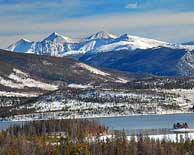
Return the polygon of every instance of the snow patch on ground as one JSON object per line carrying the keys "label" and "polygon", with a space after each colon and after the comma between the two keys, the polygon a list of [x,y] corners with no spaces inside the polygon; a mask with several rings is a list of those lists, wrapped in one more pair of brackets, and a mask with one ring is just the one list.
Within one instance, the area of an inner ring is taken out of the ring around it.
{"label": "snow patch on ground", "polygon": [[53,85],[45,83],[38,81],[35,80],[29,77],[29,75],[19,70],[15,69],[13,69],[14,73],[11,73],[8,77],[14,81],[15,81],[20,84],[15,84],[21,87],[17,87],[20,88],[23,87],[21,88],[28,87],[33,88],[33,87],[42,89],[43,90],[56,90],[58,87],[55,85]]}
{"label": "snow patch on ground", "polygon": [[117,78],[119,79],[114,82],[123,83],[127,83],[129,81],[127,80],[119,77]]}
{"label": "snow patch on ground", "polygon": [[13,71],[17,74],[19,74],[27,77],[28,75],[28,74],[23,72],[20,70],[14,68]]}
{"label": "snow patch on ground", "polygon": [[[150,139],[162,141],[163,140],[174,142],[177,142],[178,139],[178,142],[181,142],[181,138],[184,142],[187,138],[186,139],[185,134],[179,134],[178,138],[177,136],[176,138],[176,134],[168,134],[164,135],[147,135],[143,137],[149,137]],[[108,134],[106,135],[102,135],[98,137],[98,140],[105,142],[108,140],[106,139],[111,139],[113,138],[114,140],[115,136],[116,135],[112,135]],[[133,139],[136,141],[137,141],[138,137],[136,136],[127,136],[127,140],[129,140],[129,141]],[[95,142],[96,140],[96,138],[97,137],[93,136],[86,139],[90,142]],[[194,140],[194,133],[189,133],[188,135],[188,139],[193,140]]]}
{"label": "snow patch on ground", "polygon": [[85,69],[91,72],[92,73],[103,76],[109,76],[110,74],[104,72],[95,68],[90,66],[83,63],[78,63],[77,65],[80,67]]}
{"label": "snow patch on ground", "polygon": [[4,86],[12,88],[23,89],[24,87],[24,85],[23,84],[15,83],[15,82],[11,80],[5,79],[2,77],[0,77],[0,84]]}
{"label": "snow patch on ground", "polygon": [[60,55],[60,57],[72,55],[85,54],[87,52],[85,51],[75,50],[71,50],[64,53],[65,54]]}
{"label": "snow patch on ground", "polygon": [[74,84],[69,84],[68,87],[73,88],[80,88],[84,89],[87,88],[91,88],[93,86],[88,85]]}
{"label": "snow patch on ground", "polygon": [[25,92],[19,92],[21,93],[17,92],[12,92],[0,91],[0,96],[13,97],[36,97],[40,94],[32,93],[31,93],[27,92],[29,93]]}
{"label": "snow patch on ground", "polygon": [[[160,135],[148,135],[146,136],[152,139],[162,141],[163,140],[175,142],[178,140],[178,142],[181,142],[181,139],[184,140],[186,139],[185,134],[186,133],[181,133],[183,134],[178,134],[178,136],[176,139],[176,134],[172,134]],[[193,140],[194,140],[194,133],[188,133],[188,139]],[[127,136],[127,139],[130,140],[131,138],[131,136]]]}

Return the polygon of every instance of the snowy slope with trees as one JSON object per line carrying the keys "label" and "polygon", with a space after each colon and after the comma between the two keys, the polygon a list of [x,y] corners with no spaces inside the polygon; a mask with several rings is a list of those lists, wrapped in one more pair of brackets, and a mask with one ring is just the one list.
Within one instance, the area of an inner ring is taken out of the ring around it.
{"label": "snowy slope with trees", "polygon": [[[10,116],[9,119],[17,120],[38,119],[49,119],[56,118],[60,119],[65,118],[72,118],[95,117],[102,117],[130,115],[155,114],[166,114],[179,113],[192,112],[193,104],[194,99],[192,95],[194,91],[194,83],[192,79],[175,79],[157,78],[155,79],[148,79],[142,80],[132,81],[127,84],[123,84],[115,85],[113,87],[109,85],[104,87],[93,87],[85,85],[81,86],[81,85],[72,84],[65,88],[35,98],[26,104],[22,105],[12,108],[7,111],[6,116]],[[31,111],[28,113],[22,113],[26,111]],[[15,112],[18,115],[14,115]]]}

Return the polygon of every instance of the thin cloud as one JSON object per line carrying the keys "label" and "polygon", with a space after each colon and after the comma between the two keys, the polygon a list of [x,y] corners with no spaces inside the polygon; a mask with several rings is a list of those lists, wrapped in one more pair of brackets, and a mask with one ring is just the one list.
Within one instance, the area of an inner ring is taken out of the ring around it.
{"label": "thin cloud", "polygon": [[[45,36],[49,33],[55,31],[59,32],[65,35],[74,37],[75,38],[79,38],[84,37],[100,30],[108,31],[119,34],[126,33],[130,33],[133,35],[138,35],[151,38],[153,37],[159,39],[169,41],[173,41],[173,39],[179,40],[183,39],[188,40],[187,38],[188,32],[192,35],[193,30],[194,20],[193,15],[194,17],[194,12],[186,12],[182,13],[178,12],[150,12],[148,13],[142,13],[130,14],[126,13],[118,14],[111,14],[86,17],[77,18],[69,19],[57,22],[50,22],[52,21],[44,22],[38,22],[40,21],[33,22],[29,19],[15,20],[11,20],[6,22],[2,22],[0,26],[0,30],[1,40],[5,36],[12,34],[13,36],[22,35],[25,37],[25,35],[33,34],[33,39],[37,34],[37,36],[41,34]],[[7,40],[3,41],[0,41],[0,47],[4,47],[8,44]],[[10,34],[6,34],[7,31]],[[172,38],[174,36],[177,38]],[[32,39],[27,37],[27,39]],[[42,18],[41,16],[38,18]],[[18,40],[20,37],[18,36]]]}
{"label": "thin cloud", "polygon": [[126,5],[125,8],[130,9],[136,9],[141,8],[140,5],[139,5],[136,3],[130,3]]}

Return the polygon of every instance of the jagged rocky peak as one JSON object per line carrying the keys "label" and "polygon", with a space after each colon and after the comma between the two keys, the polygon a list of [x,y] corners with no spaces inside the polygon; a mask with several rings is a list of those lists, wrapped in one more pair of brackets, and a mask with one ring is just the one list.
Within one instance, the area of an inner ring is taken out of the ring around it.
{"label": "jagged rocky peak", "polygon": [[73,43],[74,42],[73,39],[70,38],[62,35],[56,32],[54,32],[52,33],[42,41],[53,41],[51,42],[57,41],[69,43]]}

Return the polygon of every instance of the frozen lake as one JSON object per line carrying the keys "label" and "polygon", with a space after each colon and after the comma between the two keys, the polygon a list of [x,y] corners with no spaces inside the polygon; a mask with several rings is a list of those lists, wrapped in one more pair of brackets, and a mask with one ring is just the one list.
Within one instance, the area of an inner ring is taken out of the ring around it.
{"label": "frozen lake", "polygon": [[[103,124],[107,126],[111,129],[119,130],[126,129],[124,130],[143,129],[155,129],[168,128],[172,128],[174,123],[181,122],[179,123],[187,122],[190,128],[194,128],[194,113],[191,113],[187,114],[179,114],[161,115],[147,115],[133,116],[129,116],[111,117],[100,118],[94,119]],[[12,124],[20,124],[23,122],[0,122],[0,130],[5,129],[11,125]]]}
{"label": "frozen lake", "polygon": [[121,130],[123,129],[127,130],[138,129],[153,129],[168,128],[172,128],[174,123],[180,122],[181,123],[187,122],[190,128],[194,128],[194,113],[188,113],[186,114],[178,114],[160,115],[150,115],[132,116],[125,116],[117,117],[101,118],[97,119],[100,123],[105,125],[109,127],[111,129]]}

